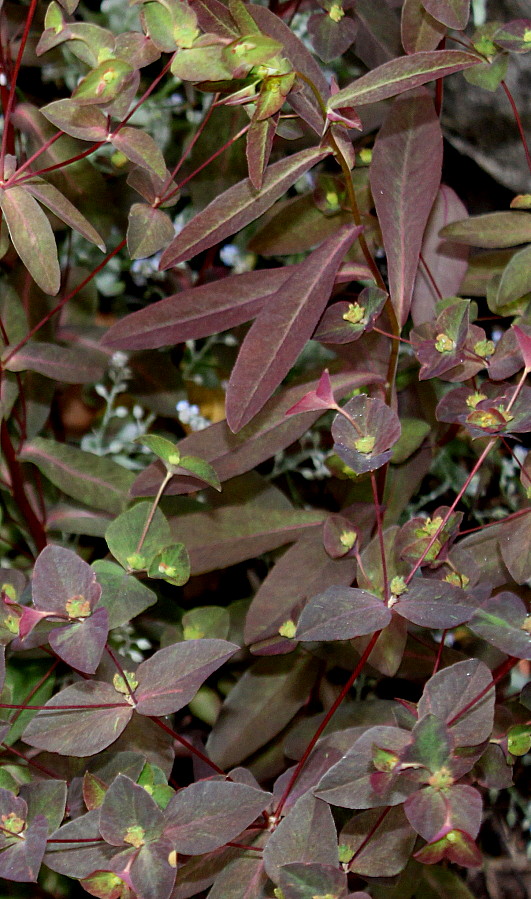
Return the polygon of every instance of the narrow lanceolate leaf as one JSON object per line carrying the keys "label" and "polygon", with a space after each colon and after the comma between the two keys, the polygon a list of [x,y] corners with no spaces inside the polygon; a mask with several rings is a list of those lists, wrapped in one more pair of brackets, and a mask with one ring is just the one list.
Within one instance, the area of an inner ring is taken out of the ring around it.
{"label": "narrow lanceolate leaf", "polygon": [[94,383],[103,375],[105,368],[105,356],[99,352],[93,352],[83,349],[57,346],[57,344],[33,341],[29,341],[11,356],[5,366],[7,370],[15,372],[28,371],[34,371],[54,380],[65,383],[74,384],[87,384]]}
{"label": "narrow lanceolate leaf", "polygon": [[423,0],[423,5],[429,14],[449,28],[457,30],[463,30],[466,26],[469,18],[470,6],[470,0]]}
{"label": "narrow lanceolate leaf", "polygon": [[189,339],[198,339],[237,326],[254,317],[262,307],[265,297],[275,293],[293,272],[291,266],[268,270],[258,270],[235,275],[207,284],[184,290],[124,317],[110,328],[103,339],[105,345],[127,350],[152,349],[183,342]]}
{"label": "narrow lanceolate leaf", "polygon": [[480,58],[469,53],[456,50],[423,51],[394,59],[383,64],[340,90],[329,102],[330,108],[337,108],[347,105],[359,106],[389,98],[418,87],[428,82],[467,68],[480,62]]}
{"label": "narrow lanceolate leaf", "polygon": [[273,205],[297,179],[327,155],[328,151],[318,147],[312,147],[295,154],[269,167],[265,174],[261,191],[257,192],[248,178],[230,188],[219,196],[191,220],[169,246],[162,256],[160,268],[164,270],[181,262],[214,245],[252,222]]}
{"label": "narrow lanceolate leaf", "polygon": [[531,242],[531,213],[522,211],[514,210],[510,211],[489,213],[473,217],[447,225],[440,231],[440,236],[461,243],[482,248],[491,248],[495,249],[515,246]]}
{"label": "narrow lanceolate leaf", "polygon": [[138,713],[146,715],[167,715],[184,707],[193,697],[199,688],[210,675],[239,650],[239,646],[220,639],[198,639],[172,645],[160,650],[138,667],[136,674],[138,686],[135,692]]}
{"label": "narrow lanceolate leaf", "polygon": [[287,374],[311,335],[328,301],[338,269],[348,248],[360,233],[361,228],[345,226],[310,255],[303,265],[282,286],[258,316],[245,339],[232,372],[227,393],[227,422],[232,431],[237,431],[250,421],[263,406]]}
{"label": "narrow lanceolate leaf", "polygon": [[33,462],[46,477],[57,487],[69,496],[87,505],[113,513],[120,513],[126,504],[130,487],[134,479],[132,473],[113,461],[49,439],[37,437],[25,444],[19,456],[20,460]]}
{"label": "narrow lanceolate leaf", "polygon": [[0,206],[6,221],[12,242],[21,260],[38,286],[47,294],[54,295],[58,293],[60,285],[60,270],[55,240],[49,220],[37,202],[24,187],[13,187],[8,190],[0,189]]}
{"label": "narrow lanceolate leaf", "polygon": [[247,134],[246,145],[246,153],[248,168],[249,178],[253,186],[259,191],[262,186],[264,173],[268,162],[276,130],[278,120],[278,116],[274,116],[261,121],[253,122]]}
{"label": "narrow lanceolate leaf", "polygon": [[127,247],[132,260],[148,257],[167,246],[174,236],[174,229],[173,224],[169,216],[161,210],[143,203],[134,203],[131,208],[129,213],[127,235]]}
{"label": "narrow lanceolate leaf", "polygon": [[101,250],[105,252],[105,243],[99,234],[71,202],[58,190],[51,184],[40,178],[36,178],[25,182],[24,189],[49,209],[66,224],[75,230]]}
{"label": "narrow lanceolate leaf", "polygon": [[423,90],[399,99],[394,104],[380,131],[375,144],[371,169],[371,187],[380,224],[388,263],[391,300],[399,323],[403,325],[408,317],[424,230],[439,187],[442,162],[442,133],[431,97]]}

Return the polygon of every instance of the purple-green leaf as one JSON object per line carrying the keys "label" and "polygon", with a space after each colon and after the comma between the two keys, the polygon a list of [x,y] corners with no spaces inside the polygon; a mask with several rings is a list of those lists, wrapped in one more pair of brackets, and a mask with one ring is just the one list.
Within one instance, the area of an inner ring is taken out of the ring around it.
{"label": "purple-green leaf", "polygon": [[81,107],[70,99],[62,99],[53,102],[41,108],[40,112],[53,124],[60,130],[73,137],[84,140],[93,141],[105,141],[108,131],[107,118],[103,112],[96,107]]}
{"label": "purple-green leaf", "polygon": [[24,189],[56,215],[62,221],[98,247],[101,251],[105,251],[105,244],[102,238],[87,220],[71,202],[56,188],[51,184],[40,178],[32,178],[24,183]]}
{"label": "purple-green leaf", "polygon": [[424,6],[428,13],[437,20],[451,29],[460,31],[464,30],[468,22],[470,10],[470,0],[422,0]]}
{"label": "purple-green leaf", "polygon": [[442,581],[423,578],[413,578],[406,592],[400,594],[393,605],[394,611],[411,622],[422,627],[450,629],[469,620],[473,613],[475,607],[466,601],[466,595],[461,588]]}
{"label": "purple-green leaf", "polygon": [[404,0],[401,16],[401,34],[403,47],[407,53],[412,54],[418,51],[432,51],[436,49],[447,31],[443,25],[427,13],[421,0]]}
{"label": "purple-green leaf", "polygon": [[[127,244],[130,257],[134,260],[151,256],[168,245],[174,236],[174,228],[170,217],[161,210],[143,203],[136,203],[131,206],[128,219]],[[151,311],[153,307],[146,307]]]}
{"label": "purple-green leaf", "polygon": [[104,375],[105,367],[105,361],[102,352],[71,347],[63,347],[57,344],[29,340],[11,356],[5,366],[6,370],[15,372],[28,371],[34,371],[50,379],[69,384],[92,384]]}
{"label": "purple-green leaf", "polygon": [[256,315],[263,306],[265,298],[275,293],[293,273],[290,266],[268,270],[259,270],[230,276],[208,284],[186,289],[130,314],[114,324],[106,333],[103,339],[105,345],[125,349],[152,349],[200,338],[240,325]]}
{"label": "purple-green leaf", "polygon": [[119,774],[106,792],[100,812],[100,833],[107,843],[121,847],[142,845],[143,841],[153,840],[162,835],[164,827],[164,816],[152,797],[143,787],[135,783],[127,776]]}
{"label": "purple-green leaf", "polygon": [[375,470],[385,464],[391,456],[390,448],[396,443],[400,436],[400,422],[396,413],[381,400],[361,394],[346,402],[341,413],[336,415],[332,424],[332,434],[334,441],[334,450],[341,459],[358,474]]}
{"label": "purple-green leaf", "polygon": [[227,422],[232,431],[237,431],[244,427],[264,405],[289,371],[312,333],[329,298],[338,269],[348,248],[360,233],[361,229],[347,226],[332,237],[310,255],[303,265],[283,284],[260,313],[245,338],[231,375],[227,392]]}
{"label": "purple-green leaf", "polygon": [[529,510],[526,515],[504,522],[499,542],[500,549],[504,561],[511,575],[516,582],[523,585],[531,579],[531,514]]}
{"label": "purple-green leaf", "polygon": [[144,715],[167,715],[184,707],[195,695],[197,691],[207,678],[239,650],[238,646],[223,640],[209,639],[197,639],[171,645],[158,651],[147,660],[141,663],[136,672],[138,683],[135,693],[137,711]]}
{"label": "purple-green leaf", "polygon": [[25,461],[32,461],[51,482],[69,496],[90,506],[110,512],[119,513],[126,505],[129,489],[134,478],[131,473],[110,459],[100,457],[80,449],[45,438],[36,437],[24,445],[19,457]]}
{"label": "purple-green leaf", "polygon": [[177,793],[170,801],[165,811],[165,835],[172,843],[176,851],[189,855],[198,855],[215,850],[234,838],[249,826],[267,807],[272,797],[270,793],[244,784],[217,780],[195,782]]}
{"label": "purple-green leaf", "polygon": [[[416,837],[406,817],[402,805],[389,809],[382,821],[382,811],[378,809],[370,809],[356,814],[340,832],[339,843],[341,847],[348,847],[352,860],[349,865],[348,870],[363,877],[393,877],[400,873],[406,865],[412,852]],[[368,833],[372,834],[371,839],[367,840]]]}
{"label": "purple-green leaf", "polygon": [[[117,692],[110,684],[91,680],[86,680],[68,687],[51,698],[46,704],[46,708],[38,712],[24,732],[23,740],[31,746],[60,754],[85,757],[99,753],[117,739],[128,723],[133,713],[133,707],[125,702],[125,696]],[[80,708],[64,709],[63,706],[77,706]]]}
{"label": "purple-green leaf", "polygon": [[409,313],[424,231],[439,187],[442,163],[442,134],[438,117],[431,98],[425,90],[396,99],[376,139],[370,173],[371,187],[382,233],[387,259],[391,300],[400,325],[404,325]]}
{"label": "purple-green leaf", "polygon": [[416,276],[412,298],[411,313],[415,325],[434,320],[436,313],[436,303],[439,298],[439,293],[443,297],[457,296],[467,269],[468,257],[468,247],[453,242],[440,236],[440,231],[445,225],[466,216],[466,207],[451,188],[443,184],[440,187],[427,222],[422,241],[420,261]]}
{"label": "purple-green leaf", "polygon": [[200,252],[216,244],[252,222],[271,207],[275,201],[281,197],[294,182],[328,154],[328,150],[324,150],[319,147],[312,147],[292,155],[270,166],[265,173],[261,190],[257,192],[248,178],[240,182],[227,190],[216,198],[189,222],[164,252],[161,261],[160,268],[164,270],[189,259]]}
{"label": "purple-green leaf", "polygon": [[359,106],[389,98],[418,87],[428,82],[467,68],[480,62],[479,57],[459,50],[427,50],[390,60],[348,85],[332,97],[328,105],[334,109],[348,105]]}
{"label": "purple-green leaf", "polygon": [[512,593],[504,591],[488,599],[476,611],[469,623],[471,630],[508,655],[518,658],[531,659],[531,617],[528,613],[527,608],[519,597]]}
{"label": "purple-green leaf", "polygon": [[150,135],[140,129],[127,126],[117,131],[110,139],[114,148],[124,154],[129,160],[159,177],[164,178],[166,171],[166,166],[161,150]]}
{"label": "purple-green leaf", "polygon": [[313,597],[304,608],[299,620],[295,639],[307,641],[345,640],[375,632],[384,628],[391,621],[391,613],[381,600],[372,594],[356,588],[331,586],[321,594]]}
{"label": "purple-green leaf", "polygon": [[100,662],[106,643],[109,630],[107,609],[103,608],[98,608],[89,616],[53,630],[50,635],[49,640],[50,646],[59,657],[72,667],[86,674],[94,674]]}
{"label": "purple-green leaf", "polygon": [[335,823],[330,808],[326,803],[307,792],[301,796],[270,837],[264,850],[264,861],[266,873],[277,884],[280,866],[294,862],[313,863],[332,865],[337,864],[337,840]]}
{"label": "purple-green leaf", "polygon": [[36,882],[46,847],[48,824],[47,819],[41,814],[36,816],[30,824],[27,820],[27,804],[23,799],[16,796],[9,790],[0,787],[0,814],[3,827],[0,833],[0,877],[16,882]]}
{"label": "purple-green leaf", "polygon": [[[484,663],[475,658],[456,663],[436,673],[427,683],[418,705],[419,718],[430,713],[448,723],[456,746],[476,746],[491,736],[495,697],[494,689],[489,689],[493,684],[491,672]],[[465,714],[463,710],[467,707],[471,703]],[[455,717],[455,722],[449,725]]]}
{"label": "purple-green leaf", "polygon": [[100,812],[99,807],[68,822],[52,834],[52,840],[67,840],[72,842],[65,843],[49,841],[44,863],[53,871],[78,878],[88,877],[93,871],[102,870],[109,870],[113,858],[117,853],[117,849],[102,840],[99,831],[99,822]]}
{"label": "purple-green leaf", "polygon": [[258,190],[262,189],[263,178],[269,159],[279,117],[275,116],[252,122],[246,137],[246,150],[249,178],[254,188]]}
{"label": "purple-green leaf", "polygon": [[475,216],[445,226],[440,233],[440,237],[472,246],[483,248],[505,248],[531,242],[531,213],[515,210],[514,211],[496,212]]}
{"label": "purple-green leaf", "polygon": [[26,188],[16,186],[6,190],[0,189],[0,207],[5,218],[12,242],[20,258],[37,285],[47,294],[54,295],[59,291],[61,277],[56,244],[50,222],[38,203]]}

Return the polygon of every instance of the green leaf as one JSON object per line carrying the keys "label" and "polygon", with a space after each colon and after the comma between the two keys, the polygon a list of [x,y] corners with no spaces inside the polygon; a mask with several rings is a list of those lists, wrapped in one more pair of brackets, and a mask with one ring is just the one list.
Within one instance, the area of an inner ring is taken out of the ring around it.
{"label": "green leaf", "polygon": [[170,546],[166,546],[161,552],[157,553],[152,560],[148,570],[149,577],[154,578],[160,578],[176,586],[182,586],[187,582],[190,576],[190,561],[186,547],[181,542]]}
{"label": "green leaf", "polygon": [[128,493],[134,479],[133,474],[110,459],[98,456],[75,447],[44,438],[36,437],[24,445],[19,457],[23,461],[33,462],[46,477],[57,487],[69,496],[92,507],[116,514],[122,511],[128,500]]}
{"label": "green leaf", "polygon": [[66,134],[78,139],[92,141],[105,141],[108,131],[107,118],[103,112],[95,107],[81,107],[70,99],[65,98],[51,103],[41,108],[40,112],[54,125]]}
{"label": "green leaf", "polygon": [[190,474],[205,483],[215,488],[216,490],[221,491],[221,486],[219,478],[215,470],[212,465],[204,460],[194,456],[182,455],[178,464],[176,474],[182,474],[186,475]]}
{"label": "green leaf", "polygon": [[174,237],[174,228],[170,217],[161,210],[143,203],[135,203],[130,207],[127,234],[127,244],[130,257],[134,260],[151,256],[167,246]]}
{"label": "green leaf", "polygon": [[137,442],[148,447],[156,456],[164,462],[169,471],[172,467],[180,464],[181,458],[180,452],[177,445],[165,438],[154,434],[147,434],[135,439]]}
{"label": "green leaf", "polygon": [[100,604],[108,610],[110,629],[124,625],[155,603],[157,598],[154,592],[134,577],[128,574],[119,566],[110,560],[100,559],[95,561],[92,565],[102,589]]}
{"label": "green leaf", "polygon": [[333,109],[352,105],[359,106],[389,98],[422,85],[428,82],[467,68],[480,62],[479,57],[459,50],[436,50],[432,51],[421,51],[386,62],[348,85],[333,96],[328,105]]}
{"label": "green leaf", "polygon": [[185,640],[197,639],[205,637],[210,638],[226,639],[228,635],[230,626],[230,615],[227,609],[219,606],[206,606],[204,607],[197,607],[184,614],[182,620],[183,635]]}
{"label": "green leaf", "polygon": [[15,187],[0,190],[0,206],[6,221],[12,242],[21,260],[38,286],[47,294],[54,295],[59,291],[61,277],[56,244],[50,222],[38,203],[25,187]]}
{"label": "green leaf", "polygon": [[156,509],[140,549],[138,545],[153,504],[145,501],[133,506],[117,517],[107,528],[105,536],[110,551],[126,570],[140,570],[148,568],[156,554],[171,542],[171,534],[168,522],[159,508]]}
{"label": "green leaf", "polygon": [[133,73],[133,69],[126,61],[119,59],[106,59],[84,77],[78,85],[72,95],[72,99],[79,105],[107,104],[116,99]]}
{"label": "green leaf", "polygon": [[440,236],[460,243],[483,248],[505,248],[531,242],[531,213],[516,210],[514,211],[489,213],[471,217],[462,221],[452,223],[444,227],[440,232]]}

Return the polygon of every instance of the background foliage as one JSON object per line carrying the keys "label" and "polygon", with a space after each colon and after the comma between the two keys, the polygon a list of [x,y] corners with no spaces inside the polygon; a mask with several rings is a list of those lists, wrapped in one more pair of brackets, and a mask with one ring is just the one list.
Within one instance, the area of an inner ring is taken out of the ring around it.
{"label": "background foliage", "polygon": [[[96,895],[105,899],[347,899],[501,895],[497,871],[511,878],[511,895],[526,895],[529,792],[531,616],[529,609],[531,371],[531,160],[513,81],[531,47],[531,18],[490,18],[484,4],[460,0],[310,0],[248,4],[240,0],[105,0],[102,4],[29,0],[0,8],[0,92],[4,121],[0,152],[1,376],[0,877],[24,896]],[[513,122],[521,164],[505,182],[517,189],[474,201],[450,145],[469,140],[456,112],[467,85],[482,95],[501,97]]]}

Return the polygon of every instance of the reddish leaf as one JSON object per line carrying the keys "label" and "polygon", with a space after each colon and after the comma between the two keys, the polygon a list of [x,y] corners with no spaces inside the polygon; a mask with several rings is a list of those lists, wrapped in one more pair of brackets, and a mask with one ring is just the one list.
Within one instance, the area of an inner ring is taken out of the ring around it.
{"label": "reddish leaf", "polygon": [[[283,866],[279,869],[278,876],[279,889],[284,899],[312,899],[316,896],[325,896],[334,899],[349,899],[346,873],[342,870],[338,869],[337,864],[329,865],[323,865],[315,863],[296,862]],[[362,893],[361,899],[367,895]]]}
{"label": "reddish leaf", "polygon": [[440,51],[422,51],[392,60],[379,66],[345,87],[329,101],[329,107],[334,108],[353,105],[358,106],[379,101],[416,88],[428,82],[467,68],[480,62],[479,57],[459,50],[442,50]]}
{"label": "reddish leaf", "polygon": [[111,136],[110,140],[115,149],[123,153],[129,160],[159,177],[164,178],[166,171],[166,166],[161,150],[150,135],[146,132],[136,128],[125,126]]}
{"label": "reddish leaf", "polygon": [[334,439],[334,450],[346,464],[358,473],[373,471],[385,464],[391,456],[390,448],[396,443],[400,436],[401,427],[397,414],[380,399],[368,397],[363,393],[346,402],[342,412],[335,416],[332,425],[332,435]]}
{"label": "reddish leaf", "polygon": [[483,858],[481,853],[471,837],[465,832],[458,830],[448,830],[444,835],[430,843],[414,854],[414,858],[426,864],[434,864],[444,859],[465,867],[478,867],[482,865]]}
{"label": "reddish leaf", "polygon": [[249,503],[242,506],[227,506],[207,512],[177,517],[172,524],[175,529],[175,535],[181,538],[189,552],[192,574],[203,573],[228,566],[294,541],[308,529],[322,521],[323,513],[287,508],[260,508],[257,504]]}
{"label": "reddish leaf", "polygon": [[216,849],[233,839],[253,822],[264,810],[272,798],[270,793],[244,784],[227,781],[209,780],[195,783],[178,792],[170,801],[165,811],[165,835],[172,843],[177,851],[189,855],[199,855]]}
{"label": "reddish leaf", "polygon": [[101,838],[99,830],[99,822],[100,812],[99,808],[66,823],[52,835],[53,839],[73,841],[66,844],[52,842],[48,843],[45,862],[50,869],[59,873],[81,878],[86,877],[96,870],[108,870],[112,863],[113,856],[117,855],[117,849],[104,842]]}
{"label": "reddish leaf", "polygon": [[107,609],[103,608],[98,608],[88,617],[80,621],[75,621],[64,627],[55,628],[50,635],[49,640],[50,646],[63,661],[80,671],[87,674],[94,674],[100,662],[106,643],[109,630]]}
{"label": "reddish leaf", "polygon": [[26,821],[27,807],[25,800],[15,796],[10,790],[0,788],[0,811],[2,823],[7,826],[11,821],[16,829],[11,837],[4,827],[0,833],[0,877],[16,882],[36,882],[46,847],[48,823],[44,815],[37,815],[31,823]]}
{"label": "reddish leaf", "polygon": [[401,31],[403,47],[407,53],[412,54],[418,51],[428,51],[435,50],[439,44],[446,31],[443,25],[427,13],[421,0],[404,0],[401,16]]}
{"label": "reddish leaf", "polygon": [[472,701],[481,696],[470,708],[451,725],[451,730],[456,746],[476,746],[491,736],[495,696],[494,689],[486,690],[492,683],[492,675],[486,665],[477,659],[470,659],[452,665],[435,674],[427,683],[418,705],[419,718],[430,713],[448,723],[462,711]]}
{"label": "reddish leaf", "polygon": [[25,187],[15,187],[0,190],[0,207],[5,218],[13,244],[23,263],[38,286],[47,294],[54,295],[58,293],[60,285],[60,270],[54,235],[49,220],[37,202]]}
{"label": "reddish leaf", "polygon": [[119,774],[114,780],[106,792],[100,811],[100,833],[107,843],[125,848],[124,844],[137,845],[133,841],[136,835],[143,841],[149,841],[161,836],[164,828],[164,816],[152,797],[143,787],[135,783],[127,776]]}
{"label": "reddish leaf", "polygon": [[15,372],[28,371],[33,371],[57,381],[70,384],[92,384],[104,375],[105,367],[105,358],[101,352],[78,348],[64,347],[57,344],[33,341],[29,341],[19,350],[13,354],[5,366],[7,370]]}
{"label": "reddish leaf", "polygon": [[328,13],[316,13],[310,17],[307,26],[315,52],[325,62],[329,62],[346,52],[356,37],[358,26],[356,20],[344,15],[337,21]]}
{"label": "reddish leaf", "polygon": [[137,711],[144,715],[166,715],[176,711],[188,704],[204,681],[240,648],[236,645],[223,640],[209,639],[198,639],[172,645],[158,651],[146,661],[140,664],[136,673],[138,684],[135,694]]}
{"label": "reddish leaf", "polygon": [[370,176],[371,186],[383,238],[389,272],[390,296],[399,322],[402,326],[408,317],[424,230],[439,187],[442,162],[442,135],[438,118],[430,96],[424,91],[396,100],[376,139]]}
{"label": "reddish leaf", "polygon": [[513,329],[515,333],[524,361],[524,366],[527,371],[531,370],[531,336],[528,334],[517,325],[513,325]]}
{"label": "reddish leaf", "polygon": [[231,376],[227,392],[227,421],[231,430],[238,431],[261,409],[288,372],[311,335],[329,297],[340,264],[350,244],[356,239],[362,228],[345,227],[309,256],[302,268],[297,270],[282,286],[259,315],[245,338]]}
{"label": "reddish leaf", "polygon": [[451,29],[461,31],[465,29],[468,21],[470,9],[470,0],[422,0],[425,9],[436,19]]}
{"label": "reddish leaf", "polygon": [[410,584],[407,591],[399,595],[393,605],[394,611],[413,623],[422,627],[450,629],[469,620],[473,613],[474,609],[472,605],[466,601],[466,595],[462,589],[445,582],[419,578],[414,578]]}
{"label": "reddish leaf", "polygon": [[427,841],[434,840],[445,825],[467,831],[474,839],[478,834],[482,819],[482,799],[478,791],[472,787],[464,784],[453,784],[441,790],[430,787],[419,791],[408,798],[403,806],[409,821],[416,831]]}
{"label": "reddish leaf", "polygon": [[531,28],[531,19],[520,18],[505,23],[497,30],[493,36],[493,40],[496,45],[511,52],[524,53],[531,51],[531,42],[529,35]]}
{"label": "reddish leaf", "polygon": [[268,167],[264,177],[261,191],[257,193],[249,179],[240,182],[222,193],[188,223],[163,254],[160,267],[163,271],[218,243],[253,221],[273,205],[297,179],[327,155],[328,151],[316,146],[299,152]]}
{"label": "reddish leaf", "polygon": [[[410,857],[416,837],[406,817],[402,805],[390,809],[383,820],[381,809],[372,809],[356,814],[341,831],[339,837],[339,846],[348,846],[352,858],[348,870],[363,877],[393,877],[402,871]],[[367,840],[368,833],[372,834],[371,839]]]}
{"label": "reddish leaf", "polygon": [[123,349],[149,349],[172,345],[191,339],[198,339],[234,327],[247,321],[259,312],[267,296],[274,294],[291,275],[293,267],[286,267],[248,272],[223,278],[215,282],[188,289],[163,299],[125,317],[111,327],[103,338],[103,344]]}
{"label": "reddish leaf", "polygon": [[457,296],[467,269],[468,259],[468,251],[466,247],[444,239],[439,236],[442,227],[466,215],[466,208],[451,188],[441,184],[427,222],[422,242],[420,263],[416,276],[413,293],[411,312],[415,326],[424,322],[433,320],[439,294],[443,297]]}
{"label": "reddish leaf", "polygon": [[305,862],[333,865],[337,863],[337,842],[336,829],[330,808],[326,803],[307,792],[301,796],[270,837],[264,850],[264,861],[266,872],[276,884],[280,867],[293,862]]}
{"label": "reddish leaf", "polygon": [[306,641],[319,641],[344,640],[372,633],[387,626],[391,619],[391,613],[382,600],[364,590],[334,586],[328,588],[325,592],[312,598],[305,607],[299,620],[295,639]]}
{"label": "reddish leaf", "polygon": [[325,369],[322,374],[315,390],[309,392],[305,396],[286,411],[285,415],[290,415],[302,412],[311,411],[315,411],[338,408],[334,397],[328,369]]}
{"label": "reddish leaf", "polygon": [[[23,734],[23,740],[32,746],[62,755],[89,756],[100,752],[115,741],[125,728],[133,713],[132,706],[124,702],[124,697],[109,684],[92,680],[88,680],[69,686],[51,698],[46,704],[46,709],[39,711]],[[67,705],[81,706],[81,708],[66,710],[60,707]],[[103,704],[115,707],[94,707]]]}

